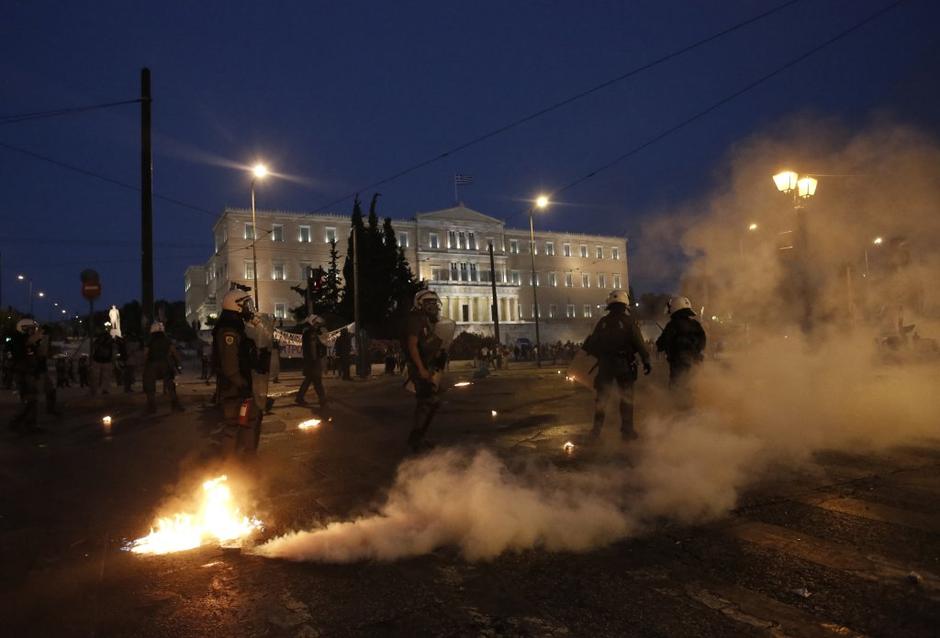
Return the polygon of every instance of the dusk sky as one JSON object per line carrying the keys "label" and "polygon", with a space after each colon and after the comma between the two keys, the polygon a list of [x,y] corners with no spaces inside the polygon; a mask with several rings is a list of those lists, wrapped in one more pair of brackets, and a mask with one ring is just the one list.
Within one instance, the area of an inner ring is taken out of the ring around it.
{"label": "dusk sky", "polygon": [[[136,98],[143,65],[153,73],[154,189],[157,194],[187,202],[202,212],[155,198],[156,298],[183,299],[183,269],[208,259],[212,246],[210,227],[225,205],[248,206],[248,175],[238,167],[262,158],[274,170],[292,177],[268,181],[259,190],[258,207],[310,212],[441,152],[774,7],[784,0],[541,2],[206,2],[196,3],[6,1],[0,10],[0,117]],[[887,0],[801,1],[743,29],[382,186],[381,215],[400,218],[453,205],[453,173],[472,174],[476,182],[461,192],[467,206],[523,227],[528,196],[568,184],[725,97],[891,3]],[[645,217],[707,193],[731,145],[789,116],[805,112],[835,117],[850,126],[861,126],[874,113],[886,112],[935,136],[939,130],[940,2],[911,0],[794,67],[641,152],[569,190],[537,224],[546,229],[637,236]],[[15,274],[29,273],[36,287],[70,309],[85,311],[77,273],[90,266],[101,272],[104,305],[140,298],[140,194],[0,146],[2,303],[22,307],[27,293]],[[11,122],[0,118],[0,142],[129,184],[139,185],[139,105],[132,104],[60,117]],[[349,214],[350,198],[330,206],[329,212]],[[632,281],[638,293],[660,283]]]}

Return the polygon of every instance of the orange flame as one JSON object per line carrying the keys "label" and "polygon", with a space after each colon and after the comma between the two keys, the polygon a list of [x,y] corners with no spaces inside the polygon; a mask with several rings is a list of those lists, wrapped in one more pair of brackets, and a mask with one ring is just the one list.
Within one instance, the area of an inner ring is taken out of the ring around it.
{"label": "orange flame", "polygon": [[231,491],[226,483],[228,476],[222,475],[202,483],[202,499],[197,514],[178,513],[170,517],[160,517],[149,534],[132,542],[128,548],[134,553],[147,554],[164,554],[192,549],[211,542],[222,544],[237,544],[263,528],[262,522],[256,518],[242,515],[237,507],[233,505]]}

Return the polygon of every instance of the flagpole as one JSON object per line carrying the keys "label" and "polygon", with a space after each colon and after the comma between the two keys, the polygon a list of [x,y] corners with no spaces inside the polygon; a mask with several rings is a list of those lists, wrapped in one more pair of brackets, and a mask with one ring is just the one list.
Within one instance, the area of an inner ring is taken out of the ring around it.
{"label": "flagpole", "polygon": [[459,191],[457,175],[455,172],[454,177],[454,187],[455,201],[455,205],[459,204]]}

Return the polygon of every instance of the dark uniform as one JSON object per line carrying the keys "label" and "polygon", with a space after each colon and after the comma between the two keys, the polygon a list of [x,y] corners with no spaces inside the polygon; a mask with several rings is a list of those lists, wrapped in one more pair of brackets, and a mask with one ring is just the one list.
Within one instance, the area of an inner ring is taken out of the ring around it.
{"label": "dark uniform", "polygon": [[701,325],[694,317],[694,313],[691,309],[683,308],[673,313],[656,343],[658,351],[665,352],[670,370],[670,385],[674,387],[684,384],[692,367],[703,360],[703,352],[706,345],[706,335]]}
{"label": "dark uniform", "polygon": [[[244,320],[238,312],[223,310],[213,331],[213,357],[217,379],[217,400],[222,412],[223,424],[222,434],[228,447],[235,452],[255,452],[260,438],[260,414],[253,400],[251,375],[254,358],[254,343],[246,336]],[[240,411],[247,400],[247,413],[240,419]]]}
{"label": "dark uniform", "polygon": [[434,333],[434,325],[427,313],[421,310],[413,310],[409,313],[402,345],[405,356],[408,360],[407,364],[409,379],[414,385],[416,397],[416,403],[413,428],[407,441],[413,450],[419,449],[433,418],[440,406],[439,389],[433,381],[422,379],[419,374],[417,362],[413,361],[408,342],[410,337],[416,337],[419,356],[424,367],[432,376],[446,365],[446,354],[442,348],[442,340]]}
{"label": "dark uniform", "polygon": [[148,412],[152,413],[156,411],[156,383],[158,379],[163,381],[165,391],[170,397],[173,410],[178,411],[184,411],[178,398],[174,379],[177,368],[180,364],[180,358],[174,346],[165,332],[159,331],[151,334],[150,341],[145,351],[143,377],[144,390],[147,396]]}
{"label": "dark uniform", "polygon": [[35,432],[40,430],[37,425],[39,372],[38,363],[38,352],[40,337],[38,333],[31,335],[18,332],[11,337],[9,345],[12,362],[12,368],[21,406],[8,426],[15,431],[22,432]]}
{"label": "dark uniform", "polygon": [[302,340],[303,369],[304,379],[296,396],[295,402],[302,405],[306,403],[305,398],[306,393],[312,383],[317,395],[321,409],[325,409],[327,405],[327,396],[322,382],[323,368],[323,362],[326,356],[326,348],[320,340],[322,327],[318,325],[306,327],[303,333]]}
{"label": "dark uniform", "polygon": [[621,436],[628,440],[637,438],[633,422],[634,411],[633,406],[634,384],[638,376],[636,358],[637,354],[641,359],[646,373],[650,370],[650,358],[638,326],[622,304],[614,304],[609,313],[599,321],[592,333],[584,343],[583,349],[598,359],[597,374],[594,384],[596,394],[592,436],[599,437],[604,421],[606,404],[611,392],[619,393],[619,407],[621,419]]}

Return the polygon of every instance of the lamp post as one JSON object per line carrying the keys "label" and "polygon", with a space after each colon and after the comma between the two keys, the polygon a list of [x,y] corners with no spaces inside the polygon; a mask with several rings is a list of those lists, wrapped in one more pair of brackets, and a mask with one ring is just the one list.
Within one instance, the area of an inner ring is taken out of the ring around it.
{"label": "lamp post", "polygon": [[534,255],[536,247],[534,233],[534,209],[544,210],[548,206],[549,202],[548,196],[541,195],[536,198],[534,205],[529,208],[530,234],[531,279],[533,294],[536,344],[536,359],[537,367],[541,367],[541,354],[539,316],[539,308],[537,294],[538,282],[536,276]]}
{"label": "lamp post", "polygon": [[[744,239],[747,233],[741,233],[739,236],[739,253],[742,259],[743,259],[745,253],[744,248]],[[752,222],[748,225],[747,230],[749,233],[753,233],[757,231],[759,227],[757,223]]]}
{"label": "lamp post", "polygon": [[[865,261],[865,275],[867,279],[870,275],[869,262],[869,248],[866,246],[864,253]],[[879,246],[883,243],[883,239],[880,235],[872,240],[872,246]]]}
{"label": "lamp post", "polygon": [[260,307],[258,285],[258,273],[256,249],[256,243],[258,236],[258,231],[256,221],[255,188],[255,184],[257,180],[266,178],[268,170],[264,164],[258,163],[252,169],[253,176],[250,185],[250,193],[252,224],[252,253],[255,312],[261,313]]}
{"label": "lamp post", "polygon": [[33,311],[33,284],[32,279],[22,274],[17,274],[17,281],[26,281],[28,285],[28,312],[32,317]]}
{"label": "lamp post", "polygon": [[804,259],[799,259],[796,266],[800,289],[804,304],[802,325],[804,332],[809,332],[812,326],[811,279],[806,271],[809,266],[805,258],[808,246],[804,214],[803,202],[815,195],[818,182],[815,178],[808,176],[801,176],[796,172],[787,170],[774,175],[773,180],[778,190],[792,198],[793,209],[796,216],[797,232],[793,246],[797,255],[801,255]]}

